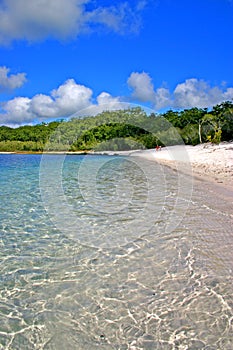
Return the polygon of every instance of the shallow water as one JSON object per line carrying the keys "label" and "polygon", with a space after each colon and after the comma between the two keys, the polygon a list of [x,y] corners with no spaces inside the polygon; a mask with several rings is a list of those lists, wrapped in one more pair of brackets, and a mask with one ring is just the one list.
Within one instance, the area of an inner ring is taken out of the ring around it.
{"label": "shallow water", "polygon": [[233,241],[232,236],[233,218],[231,198],[217,193],[212,185],[186,177],[156,163],[134,158],[95,156],[76,156],[0,155],[0,179],[1,183],[0,232],[1,257],[0,294],[0,349],[173,349],[233,349],[233,301],[232,297]]}

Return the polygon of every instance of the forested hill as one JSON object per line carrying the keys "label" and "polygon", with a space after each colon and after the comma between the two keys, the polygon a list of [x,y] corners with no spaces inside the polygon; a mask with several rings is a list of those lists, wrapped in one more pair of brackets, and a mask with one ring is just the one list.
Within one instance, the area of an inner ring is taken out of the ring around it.
{"label": "forested hill", "polygon": [[16,128],[12,128],[5,126],[0,126],[0,151],[30,151],[34,152],[47,150],[56,151],[65,151],[88,150],[94,149],[99,150],[120,150],[144,148],[152,148],[158,145],[172,145],[182,143],[195,145],[201,142],[209,142],[218,143],[221,141],[228,141],[233,139],[233,102],[227,101],[215,106],[211,110],[196,108],[187,109],[180,111],[170,110],[162,114],[153,114],[148,115],[139,107],[129,109],[114,111],[105,111],[94,117],[89,116],[84,118],[74,118],[68,121],[61,120],[48,123],[44,123],[32,126],[27,125]]}

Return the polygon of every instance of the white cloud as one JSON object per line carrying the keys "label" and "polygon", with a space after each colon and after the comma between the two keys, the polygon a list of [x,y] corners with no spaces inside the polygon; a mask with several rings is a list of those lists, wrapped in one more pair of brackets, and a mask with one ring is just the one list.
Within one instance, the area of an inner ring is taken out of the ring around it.
{"label": "white cloud", "polygon": [[2,108],[4,112],[4,113],[0,114],[0,123],[3,124],[15,124],[17,125],[23,123],[30,123],[35,117],[35,116],[30,110],[30,105],[31,101],[29,98],[25,97],[17,97],[3,104]]}
{"label": "white cloud", "polygon": [[216,86],[212,87],[206,82],[203,80],[199,80],[195,78],[188,79],[176,86],[173,92],[170,92],[169,89],[162,87],[155,89],[154,88],[151,77],[146,73],[139,73],[135,72],[130,75],[127,82],[129,87],[133,89],[132,93],[132,97],[140,101],[151,103],[153,107],[157,109],[166,108],[189,108],[196,107],[200,108],[211,107],[224,101],[233,99],[233,88],[227,88],[224,92],[224,87],[220,87]]}
{"label": "white cloud", "polygon": [[97,98],[94,104],[92,100],[93,91],[89,88],[83,85],[77,84],[73,79],[69,79],[48,95],[42,94],[38,94],[31,98],[22,97],[18,97],[8,101],[8,102],[2,104],[2,113],[0,113],[0,124],[17,125],[52,119],[56,119],[62,117],[68,117],[75,114],[81,116],[89,113],[93,115],[101,112],[104,110],[111,110],[124,108],[129,105],[121,102],[119,97],[112,97],[108,92],[102,92]]}
{"label": "white cloud", "polygon": [[57,116],[57,109],[54,101],[50,96],[42,94],[36,94],[30,101],[30,105],[29,107],[33,114],[33,115],[38,116],[39,116],[40,119],[47,118],[53,118]]}
{"label": "white cloud", "polygon": [[233,88],[227,88],[227,90],[223,93],[223,97],[225,101],[228,100],[228,101],[233,100]]}
{"label": "white cloud", "polygon": [[75,82],[74,79],[68,79],[65,83],[61,85],[56,89],[52,90],[51,95],[38,94],[33,97],[30,102],[30,111],[40,120],[44,119],[53,118],[66,117],[77,112],[78,111],[87,108],[91,105],[92,91],[91,89],[84,86],[85,85],[80,85]]}
{"label": "white cloud", "polygon": [[51,118],[57,118],[70,116],[80,110],[87,108],[91,105],[91,99],[93,93],[91,89],[82,85],[76,83],[73,79],[68,79],[65,83],[61,85],[56,89],[52,90],[50,96],[41,94],[35,95],[30,101],[30,107],[29,105],[30,112],[40,120],[43,120]]}
{"label": "white cloud", "polygon": [[102,112],[102,111],[109,110],[116,110],[128,108],[130,105],[129,103],[121,101],[120,97],[114,97],[108,93],[107,92],[103,92],[97,96],[96,101],[97,99],[97,104],[91,106],[90,112],[91,110],[91,115],[95,115]]}
{"label": "white cloud", "polygon": [[54,99],[55,105],[57,109],[57,114],[64,115],[69,115],[79,110],[86,108],[91,105],[92,90],[82,85],[77,84],[73,79],[69,79],[62,85],[56,90],[52,91],[51,95]]}
{"label": "white cloud", "polygon": [[139,13],[142,9],[138,9],[136,6],[136,9],[132,9],[127,2],[123,2],[118,4],[118,6],[113,6],[106,8],[100,7],[90,12],[86,12],[84,18],[85,22],[90,24],[90,26],[98,27],[98,26],[103,25],[108,28],[114,31],[122,34],[128,31],[131,32],[138,32],[141,25],[141,21],[140,18]]}
{"label": "white cloud", "polygon": [[82,8],[85,1],[65,0],[52,0],[48,1],[44,0],[35,0],[31,1],[25,0],[3,0],[0,9],[0,15],[1,19],[0,26],[0,42],[4,43],[13,39],[26,39],[30,41],[41,39],[49,35],[53,36],[56,38],[65,38],[74,34],[79,30],[80,25],[82,25]]}
{"label": "white cloud", "polygon": [[117,32],[122,32],[122,30],[135,30],[139,25],[139,11],[134,11],[125,3],[120,3],[114,6],[108,7],[98,7],[88,11],[86,5],[88,4],[92,5],[91,0],[35,0],[31,1],[25,0],[4,0],[0,2],[0,43],[7,44],[13,40],[25,39],[29,41],[35,41],[50,37],[63,40],[69,38],[73,38],[82,32],[87,30],[91,30],[92,26],[101,26],[106,27]]}
{"label": "white cloud", "polygon": [[219,87],[215,87],[211,88],[204,80],[200,80],[194,78],[188,79],[183,83],[177,85],[174,91],[174,106],[180,108],[187,108],[196,106],[202,108],[221,102],[222,98],[222,92]]}
{"label": "white cloud", "polygon": [[21,73],[13,74],[9,75],[10,69],[4,66],[0,67],[0,91],[4,91],[11,90],[21,87],[26,81],[26,75],[25,73]]}
{"label": "white cloud", "polygon": [[171,95],[168,89],[163,87],[156,89],[155,93],[155,97],[153,101],[152,101],[158,110],[159,109],[164,108],[170,105],[171,103]]}
{"label": "white cloud", "polygon": [[[56,89],[52,90],[50,94],[38,94],[31,98],[23,97],[17,97],[0,105],[0,124],[11,125],[17,125],[33,123],[51,119],[64,118],[72,116],[94,115],[105,110],[114,110],[128,108],[131,104],[127,102],[125,98],[111,96],[109,93],[105,92],[100,93],[94,102],[93,95],[93,91],[89,88],[83,85],[77,84],[74,79],[69,79],[62,84]],[[233,99],[233,87],[226,88],[225,86],[217,87],[211,87],[207,82],[193,78],[177,85],[172,93],[166,88],[162,87],[154,89],[151,77],[146,73],[141,73],[133,72],[128,79],[128,84],[133,90],[132,95],[136,100],[151,103],[152,107],[158,110],[163,108],[188,108],[197,107],[201,108],[213,106],[224,101]]]}
{"label": "white cloud", "polygon": [[155,93],[154,88],[151,77],[146,73],[144,72],[140,73],[136,72],[132,72],[130,76],[127,81],[129,87],[133,89],[132,96],[134,98],[138,100],[143,102],[152,101],[155,99]]}
{"label": "white cloud", "polygon": [[112,97],[109,93],[105,92],[102,92],[97,98],[98,105],[102,106],[107,105],[117,106],[121,104],[123,102],[121,102],[119,97]]}

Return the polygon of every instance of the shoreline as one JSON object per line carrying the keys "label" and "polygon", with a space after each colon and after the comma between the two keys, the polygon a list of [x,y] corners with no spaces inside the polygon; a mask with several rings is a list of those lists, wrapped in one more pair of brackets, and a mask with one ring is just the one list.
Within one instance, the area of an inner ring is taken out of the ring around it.
{"label": "shoreline", "polygon": [[141,150],[117,151],[108,151],[96,152],[92,150],[69,152],[71,151],[56,151],[34,152],[0,152],[0,154],[23,154],[74,155],[99,155],[120,156],[141,157],[152,161],[156,161],[177,171],[181,171],[187,175],[194,176],[202,180],[209,181],[223,185],[233,190],[233,142],[223,142],[218,145],[214,145],[209,143],[201,144],[195,146],[185,145],[163,147],[161,150],[156,151],[155,149]]}
{"label": "shoreline", "polygon": [[161,151],[149,150],[136,152],[131,156],[139,156],[152,161],[156,161],[162,165],[167,166],[175,171],[180,171],[186,175],[191,176],[196,180],[200,182],[207,182],[218,187],[220,191],[224,188],[228,192],[226,197],[231,197],[233,200],[233,142],[223,142],[218,145],[206,144],[202,144],[195,146],[174,146],[164,147]]}
{"label": "shoreline", "polygon": [[13,151],[11,152],[0,152],[0,154],[21,154],[30,155],[36,154],[34,155],[47,154],[58,154],[63,155],[65,154],[70,155],[75,154],[73,155],[92,154],[94,153],[91,151],[57,151]]}
{"label": "shoreline", "polygon": [[175,171],[181,172],[185,175],[190,176],[201,183],[209,183],[211,187],[215,187],[218,193],[225,192],[227,199],[233,199],[233,142],[223,142],[217,145],[209,143],[199,144],[195,146],[187,145],[183,145],[163,147],[161,150],[156,151],[155,149],[122,151],[110,151],[96,152],[93,154],[113,156],[119,156],[140,157],[151,161],[155,161],[164,166],[166,166]]}

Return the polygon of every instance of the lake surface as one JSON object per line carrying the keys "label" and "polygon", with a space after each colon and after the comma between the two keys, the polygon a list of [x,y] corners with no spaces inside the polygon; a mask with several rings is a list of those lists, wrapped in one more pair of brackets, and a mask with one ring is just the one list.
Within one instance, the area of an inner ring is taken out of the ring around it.
{"label": "lake surface", "polygon": [[81,349],[154,349],[180,349],[233,350],[233,289],[232,282],[233,260],[233,216],[231,195],[209,183],[195,180],[156,163],[133,157],[96,156],[28,155],[0,154],[0,274],[0,349]]}

